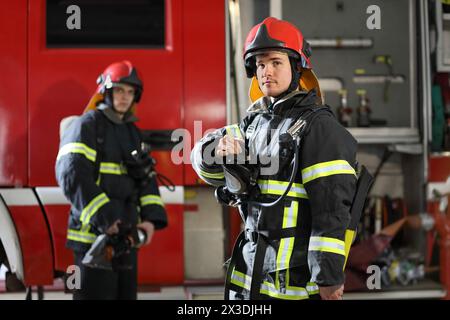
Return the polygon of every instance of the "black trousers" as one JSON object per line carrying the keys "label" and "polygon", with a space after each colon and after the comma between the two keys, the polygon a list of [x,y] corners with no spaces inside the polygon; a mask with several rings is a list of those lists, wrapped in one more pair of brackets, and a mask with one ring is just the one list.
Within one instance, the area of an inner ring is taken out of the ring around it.
{"label": "black trousers", "polygon": [[130,253],[122,256],[122,263],[132,267],[129,269],[120,269],[117,271],[112,271],[101,269],[97,269],[84,266],[81,262],[85,254],[84,252],[74,252],[75,260],[75,264],[80,268],[81,278],[81,288],[73,291],[73,300],[137,300],[137,250],[133,249]]}

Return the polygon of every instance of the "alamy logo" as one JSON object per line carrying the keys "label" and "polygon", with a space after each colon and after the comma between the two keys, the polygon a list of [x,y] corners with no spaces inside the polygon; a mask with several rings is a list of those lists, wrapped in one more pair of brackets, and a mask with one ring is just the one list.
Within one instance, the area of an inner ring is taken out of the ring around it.
{"label": "alamy logo", "polygon": [[368,289],[371,290],[380,290],[381,288],[381,271],[379,266],[375,265],[369,265],[367,269],[367,274],[371,274],[367,279],[366,284]]}
{"label": "alamy logo", "polygon": [[75,290],[75,289],[79,290],[81,287],[81,271],[79,266],[75,265],[69,265],[66,271],[67,276],[66,281],[66,287],[70,290]]}
{"label": "alamy logo", "polygon": [[381,10],[379,6],[377,5],[371,5],[367,7],[366,13],[371,15],[367,18],[366,23],[366,25],[369,30],[380,30],[381,28]]}
{"label": "alamy logo", "polygon": [[69,30],[76,30],[74,29],[80,30],[81,28],[81,10],[79,6],[75,5],[71,5],[67,7],[66,12],[66,13],[71,15],[66,19],[66,25]]}

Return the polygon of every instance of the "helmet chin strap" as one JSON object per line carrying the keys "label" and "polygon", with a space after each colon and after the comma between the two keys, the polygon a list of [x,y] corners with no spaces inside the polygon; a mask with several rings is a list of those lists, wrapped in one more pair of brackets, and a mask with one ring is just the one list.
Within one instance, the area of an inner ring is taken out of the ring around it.
{"label": "helmet chin strap", "polygon": [[291,65],[292,79],[291,83],[287,91],[289,93],[297,89],[299,85],[299,81],[301,76],[301,72],[298,67],[298,60],[292,57],[289,57],[290,65]]}
{"label": "helmet chin strap", "polygon": [[114,109],[113,103],[113,99],[112,90],[110,89],[106,89],[105,91],[104,98],[104,102],[109,108]]}

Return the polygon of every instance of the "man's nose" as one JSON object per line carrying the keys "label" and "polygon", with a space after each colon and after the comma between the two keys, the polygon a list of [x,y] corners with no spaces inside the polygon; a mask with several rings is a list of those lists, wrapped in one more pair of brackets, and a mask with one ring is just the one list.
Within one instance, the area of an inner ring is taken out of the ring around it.
{"label": "man's nose", "polygon": [[273,71],[272,67],[269,64],[265,66],[263,70],[263,75],[264,77],[271,76]]}

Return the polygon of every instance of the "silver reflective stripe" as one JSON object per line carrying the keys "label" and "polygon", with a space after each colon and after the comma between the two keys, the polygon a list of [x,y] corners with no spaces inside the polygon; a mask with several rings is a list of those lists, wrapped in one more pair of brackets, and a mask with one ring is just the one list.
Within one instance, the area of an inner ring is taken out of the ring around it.
{"label": "silver reflective stripe", "polygon": [[296,300],[305,299],[309,298],[309,295],[306,289],[301,287],[289,287],[283,292],[278,291],[273,284],[268,282],[264,282],[261,287],[261,288],[260,292],[269,296],[282,299],[292,300]]}
{"label": "silver reflective stripe", "polygon": [[89,223],[90,219],[102,206],[108,202],[109,202],[109,200],[105,193],[101,193],[90,202],[83,210],[81,214],[80,219],[84,225],[90,224]]}
{"label": "silver reflective stripe", "polygon": [[126,168],[121,164],[119,163],[105,162],[101,162],[100,165],[100,173],[105,174],[113,174],[117,175],[126,174],[127,172]]}
{"label": "silver reflective stripe", "polygon": [[333,161],[323,162],[311,166],[302,170],[302,180],[305,184],[308,182],[318,178],[338,174],[347,174],[356,175],[354,168],[345,160],[335,160]]}
{"label": "silver reflective stripe", "polygon": [[70,229],[68,231],[67,239],[75,241],[77,241],[85,243],[93,243],[95,240],[97,236],[94,234],[90,233],[87,231],[81,231]]}
{"label": "silver reflective stripe", "polygon": [[219,180],[224,179],[224,173],[222,172],[212,173],[201,170],[199,170],[199,174],[201,177],[215,179]]}
{"label": "silver reflective stripe", "polygon": [[[288,182],[271,180],[259,180],[258,182],[260,189],[263,194],[282,195],[289,183]],[[308,199],[307,193],[302,184],[294,183],[288,193],[288,196]]]}
{"label": "silver reflective stripe", "polygon": [[318,285],[314,283],[310,282],[308,284],[307,282],[306,290],[307,290],[309,294],[314,294],[318,293],[319,289]]}
{"label": "silver reflective stripe", "polygon": [[250,290],[251,286],[251,277],[244,274],[234,269],[233,270],[231,276],[230,282],[234,284],[247,290]]}
{"label": "silver reflective stripe", "polygon": [[85,144],[77,142],[73,142],[75,143],[70,143],[66,144],[60,148],[60,149],[57,156],[57,160],[58,160],[63,156],[70,153],[75,153],[82,154],[89,160],[93,162],[95,162],[96,155],[96,151],[94,149],[90,148]]}
{"label": "silver reflective stripe", "polygon": [[159,205],[164,207],[164,203],[162,201],[161,197],[158,195],[147,195],[140,198],[141,206],[151,205],[152,204]]}
{"label": "silver reflective stripe", "polygon": [[[278,270],[288,269],[293,250],[295,238],[293,236],[288,238],[281,238],[279,246],[277,256],[276,265]],[[282,228],[286,228],[295,227],[297,224],[298,201],[292,201],[290,206],[284,208],[284,213],[283,217]],[[279,272],[277,270],[275,278],[276,286],[279,289]],[[286,281],[288,282],[288,278]]]}
{"label": "silver reflective stripe", "polygon": [[345,245],[344,241],[338,239],[326,237],[310,237],[310,241],[308,250],[311,251],[321,251],[330,252],[343,255],[345,256]]}
{"label": "silver reflective stripe", "polygon": [[290,259],[292,254],[294,243],[294,237],[289,237],[291,238],[283,238],[280,240],[280,244],[278,253],[277,258],[277,270],[287,269],[289,266]]}
{"label": "silver reflective stripe", "polygon": [[284,215],[283,219],[282,228],[285,228],[294,227],[297,225],[298,207],[298,202],[293,200],[290,207],[285,207],[284,210]]}

